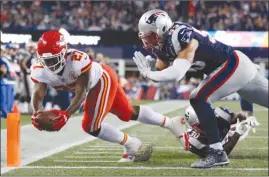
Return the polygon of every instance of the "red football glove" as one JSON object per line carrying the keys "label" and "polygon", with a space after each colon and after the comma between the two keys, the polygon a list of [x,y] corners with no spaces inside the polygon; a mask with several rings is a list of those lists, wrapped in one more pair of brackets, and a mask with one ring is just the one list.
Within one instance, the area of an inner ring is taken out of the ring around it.
{"label": "red football glove", "polygon": [[42,130],[39,126],[39,125],[35,120],[37,115],[41,113],[43,111],[36,111],[38,112],[34,112],[31,117],[32,123],[36,129],[40,130],[41,132]]}
{"label": "red football glove", "polygon": [[55,131],[59,131],[66,123],[70,117],[69,113],[66,111],[59,110],[53,109],[54,110],[50,110],[55,112],[59,115],[52,120],[58,121],[57,122],[53,124],[53,126],[55,130]]}

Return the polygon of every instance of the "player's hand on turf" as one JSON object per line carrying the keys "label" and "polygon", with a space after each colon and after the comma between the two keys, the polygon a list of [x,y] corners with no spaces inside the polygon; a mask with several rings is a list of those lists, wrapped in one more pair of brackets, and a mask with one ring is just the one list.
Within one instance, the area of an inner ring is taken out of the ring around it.
{"label": "player's hand on turf", "polygon": [[150,71],[151,73],[151,70],[150,63],[152,59],[153,58],[149,57],[144,56],[141,52],[137,52],[137,50],[134,54],[134,55],[133,59],[136,64],[137,65],[140,72],[146,79],[147,77],[147,75]]}
{"label": "player's hand on turf", "polygon": [[36,111],[38,112],[34,112],[31,117],[32,123],[35,128],[41,131],[42,131],[42,130],[39,125],[36,121],[36,116],[41,113],[43,112],[41,111]]}
{"label": "player's hand on turf", "polygon": [[66,111],[59,110],[55,109],[51,110],[55,112],[59,115],[52,120],[56,121],[57,122],[53,124],[54,129],[56,130],[54,131],[59,131],[66,123],[70,117],[69,113]]}

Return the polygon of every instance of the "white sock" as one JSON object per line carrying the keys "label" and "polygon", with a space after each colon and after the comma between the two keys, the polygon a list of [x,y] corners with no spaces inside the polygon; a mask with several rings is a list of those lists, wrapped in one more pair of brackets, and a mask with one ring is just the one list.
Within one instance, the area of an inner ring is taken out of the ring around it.
{"label": "white sock", "polygon": [[128,139],[128,135],[117,129],[111,125],[106,123],[102,123],[101,125],[101,129],[99,134],[98,137],[99,138],[104,140],[107,141],[122,144],[120,145],[124,145],[127,142],[129,138]]}
{"label": "white sock", "polygon": [[167,118],[163,115],[154,111],[150,108],[147,106],[140,106],[140,110],[139,115],[137,121],[147,124],[153,125],[157,125],[162,127],[167,128],[169,124],[169,118]]}
{"label": "white sock", "polygon": [[223,146],[222,146],[221,142],[219,142],[217,143],[211,144],[210,147],[214,149],[216,149],[223,150]]}

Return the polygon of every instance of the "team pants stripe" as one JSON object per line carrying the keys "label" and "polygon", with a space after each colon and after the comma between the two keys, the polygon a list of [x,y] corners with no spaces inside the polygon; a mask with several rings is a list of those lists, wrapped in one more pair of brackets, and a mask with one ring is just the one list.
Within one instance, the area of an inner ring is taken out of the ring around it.
{"label": "team pants stripe", "polygon": [[103,76],[104,77],[104,81],[108,84],[104,84],[108,86],[107,87],[105,91],[104,90],[104,95],[102,97],[102,102],[100,110],[98,114],[98,117],[96,123],[97,127],[96,125],[96,131],[101,125],[101,123],[104,117],[106,112],[107,112],[107,105],[108,99],[110,92],[110,85],[111,83],[110,78],[107,72],[105,70]]}
{"label": "team pants stripe", "polygon": [[237,68],[239,63],[239,59],[236,53],[234,51],[234,53],[229,60],[227,60],[223,67],[209,79],[201,89],[200,89],[195,97],[197,100],[197,98],[201,98],[207,101],[210,96],[211,95],[223,85],[226,83],[229,78],[233,75]]}
{"label": "team pants stripe", "polygon": [[108,80],[106,75],[103,74],[102,78],[101,79],[101,87],[96,104],[94,115],[91,125],[91,127],[90,131],[92,132],[98,130],[99,126],[100,119],[102,118],[103,112],[105,112],[105,107],[106,103],[105,102],[107,96],[108,98],[109,92],[109,84],[110,84]]}

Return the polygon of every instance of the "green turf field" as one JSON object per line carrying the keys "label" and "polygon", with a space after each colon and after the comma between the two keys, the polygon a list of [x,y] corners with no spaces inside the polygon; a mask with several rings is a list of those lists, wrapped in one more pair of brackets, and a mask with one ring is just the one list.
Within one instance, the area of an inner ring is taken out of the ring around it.
{"label": "green turf field", "polygon": [[[105,142],[101,140],[94,140],[82,145],[77,146],[30,164],[21,169],[17,169],[3,175],[18,175],[22,176],[29,175],[57,175],[68,176],[72,175],[83,176],[141,176],[152,175],[160,176],[164,175],[177,176],[185,176],[206,175],[213,176],[217,175],[228,176],[248,176],[252,175],[259,176],[268,176],[268,110],[258,106],[257,105],[255,114],[261,124],[257,129],[256,135],[250,132],[248,138],[239,143],[230,156],[230,164],[227,166],[204,170],[197,170],[189,168],[191,163],[198,159],[197,157],[188,152],[183,151],[176,140],[170,132],[162,128],[140,124],[125,130],[124,131],[143,140],[145,143],[149,143],[153,145],[153,151],[152,158],[147,162],[139,162],[128,164],[120,164],[116,162],[120,159],[122,153],[122,149],[119,145]],[[219,102],[214,105],[221,105],[226,106],[237,112],[240,108],[238,102]],[[184,110],[182,109],[171,113],[167,115],[171,117],[178,115],[183,115]]]}

